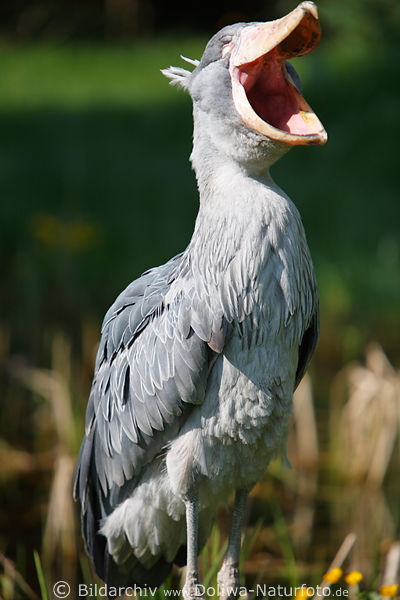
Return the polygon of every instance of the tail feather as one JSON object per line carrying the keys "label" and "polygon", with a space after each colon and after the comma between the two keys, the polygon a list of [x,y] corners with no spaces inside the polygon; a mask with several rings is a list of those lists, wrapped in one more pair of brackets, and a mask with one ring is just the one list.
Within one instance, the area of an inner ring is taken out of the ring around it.
{"label": "tail feather", "polygon": [[105,579],[106,583],[110,586],[121,587],[131,587],[135,586],[146,587],[159,587],[167,577],[172,568],[172,564],[167,562],[163,559],[160,559],[149,569],[144,568],[133,555],[122,565],[117,565],[109,554],[107,554],[107,573]]}

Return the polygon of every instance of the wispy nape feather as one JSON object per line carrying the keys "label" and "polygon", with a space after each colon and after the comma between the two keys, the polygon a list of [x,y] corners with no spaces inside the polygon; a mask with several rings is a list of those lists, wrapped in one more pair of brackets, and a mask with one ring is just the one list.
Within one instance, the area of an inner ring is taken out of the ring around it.
{"label": "wispy nape feather", "polygon": [[191,59],[182,55],[180,55],[181,59],[185,60],[184,61],[193,65],[196,67],[200,64],[200,61],[197,59]]}
{"label": "wispy nape feather", "polygon": [[[161,70],[161,73],[169,79],[171,80],[170,83],[172,85],[179,85],[185,89],[187,88],[188,84],[188,78],[192,72],[186,69],[179,67],[170,66],[169,68]],[[197,67],[200,61],[196,59],[192,59],[185,57],[182,54],[181,57],[184,61],[189,63]]]}

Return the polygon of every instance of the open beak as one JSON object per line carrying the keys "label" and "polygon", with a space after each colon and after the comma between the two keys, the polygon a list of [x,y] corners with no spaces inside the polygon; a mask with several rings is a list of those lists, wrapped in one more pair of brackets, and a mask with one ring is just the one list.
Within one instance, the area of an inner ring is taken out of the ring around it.
{"label": "open beak", "polygon": [[231,54],[230,67],[233,99],[236,110],[247,125],[258,132],[274,140],[293,145],[323,145],[327,140],[327,133],[318,118],[297,89],[285,67],[285,61],[293,57],[305,55],[313,51],[320,41],[321,33],[316,5],[312,2],[305,1],[283,18],[271,22],[259,23],[246,27],[242,32],[237,45]]}

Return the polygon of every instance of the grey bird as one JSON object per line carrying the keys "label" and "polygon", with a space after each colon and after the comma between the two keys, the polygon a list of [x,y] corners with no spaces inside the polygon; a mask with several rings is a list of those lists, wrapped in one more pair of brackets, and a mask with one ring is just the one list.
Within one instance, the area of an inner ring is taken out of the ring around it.
{"label": "grey bird", "polygon": [[80,500],[84,543],[98,575],[111,586],[161,585],[174,563],[187,566],[184,599],[200,598],[197,558],[209,535],[219,507],[235,493],[231,530],[226,553],[218,575],[220,598],[235,597],[235,587],[240,585],[238,564],[242,523],[248,492],[261,479],[273,457],[284,454],[294,389],[301,379],[316,345],[319,327],[317,284],[300,215],[291,200],[272,180],[268,169],[294,145],[322,145],[328,139],[324,128],[302,95],[299,77],[288,59],[310,53],[321,40],[316,5],[304,1],[285,17],[266,23],[240,23],[223,28],[209,41],[200,61],[191,60],[193,71],[171,66],[162,73],[189,92],[193,102],[194,133],[191,160],[198,182],[200,205],[193,235],[186,250],[161,266],[148,270],[122,292],[105,316],[86,417],[86,429],[77,465],[74,496]]}

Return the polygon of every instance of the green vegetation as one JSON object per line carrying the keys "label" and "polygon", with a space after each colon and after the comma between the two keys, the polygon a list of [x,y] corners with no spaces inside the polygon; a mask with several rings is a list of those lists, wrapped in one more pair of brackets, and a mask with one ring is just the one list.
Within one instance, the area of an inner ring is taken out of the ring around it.
{"label": "green vegetation", "polygon": [[[94,581],[82,547],[69,489],[79,445],[101,319],[118,292],[149,266],[160,264],[183,249],[190,239],[199,199],[189,161],[192,124],[190,99],[181,91],[171,88],[158,69],[180,63],[179,54],[199,58],[206,39],[161,37],[123,46],[87,45],[0,46],[0,239],[2,262],[1,278],[0,357],[2,362],[0,451],[2,462],[1,476],[0,549],[14,562],[21,577],[8,565],[0,581],[0,592],[6,600],[35,596],[22,589],[27,581],[43,598],[56,579]],[[378,484],[358,462],[348,479],[346,456],[352,456],[352,435],[363,435],[363,449],[372,448],[367,425],[355,431],[334,377],[345,362],[362,357],[368,341],[378,340],[394,364],[399,364],[400,216],[397,168],[398,76],[394,50],[400,15],[396,3],[366,1],[362,11],[355,0],[337,3],[325,0],[320,13],[327,33],[318,52],[296,61],[306,96],[328,130],[329,142],[323,149],[299,148],[292,150],[272,171],[274,178],[297,204],[303,217],[319,280],[321,299],[321,340],[313,368],[320,454],[311,467],[296,463],[294,472],[272,467],[273,476],[254,495],[250,535],[255,532],[244,568],[248,582],[275,579],[318,582],[348,528],[355,523],[369,554],[360,568],[367,574],[368,566],[382,559],[399,523],[398,484],[390,475],[398,467],[397,436],[395,425]],[[370,424],[398,399],[397,376],[380,357],[368,370],[381,379],[377,389],[390,390],[390,401],[364,399],[371,407]],[[221,539],[216,529],[201,559],[207,582],[213,582],[227,528],[222,526]],[[371,510],[382,527],[372,524]],[[338,432],[350,432],[345,441]]]}
{"label": "green vegetation", "polygon": [[[4,325],[12,328],[16,350],[39,342],[44,327],[72,331],[78,336],[83,323],[94,318],[97,324],[117,292],[148,266],[159,264],[185,247],[190,237],[197,208],[197,191],[188,160],[191,148],[191,105],[185,94],[168,86],[158,68],[179,62],[179,52],[199,57],[204,40],[161,40],[157,42],[142,42],[132,47],[66,46],[3,47],[1,65],[0,123],[1,237],[3,262],[3,314],[9,315]],[[397,323],[400,280],[398,225],[400,215],[395,164],[397,141],[392,131],[397,115],[397,81],[392,75],[392,63],[381,60],[356,61],[344,66],[342,57],[334,61],[329,43],[314,55],[296,61],[308,98],[321,117],[329,133],[329,144],[323,149],[296,148],[272,170],[276,180],[298,204],[304,220],[320,283],[323,320],[334,326],[343,325],[341,344],[348,357],[359,355],[370,336],[385,341],[394,352],[393,326]]]}

